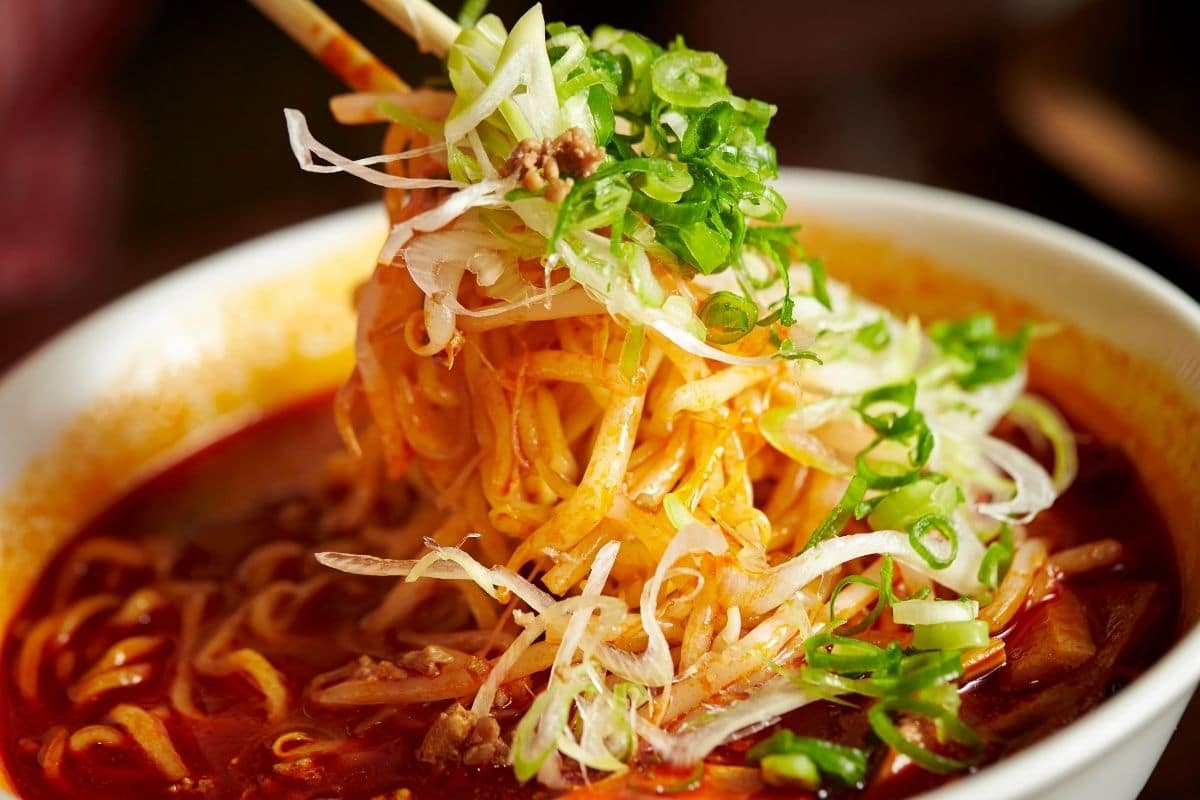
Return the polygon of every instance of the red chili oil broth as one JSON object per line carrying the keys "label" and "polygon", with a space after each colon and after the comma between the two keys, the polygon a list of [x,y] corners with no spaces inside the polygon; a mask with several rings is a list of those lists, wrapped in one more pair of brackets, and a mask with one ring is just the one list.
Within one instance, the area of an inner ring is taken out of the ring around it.
{"label": "red chili oil broth", "polygon": [[[195,695],[208,718],[189,721],[171,713],[165,724],[191,773],[213,777],[210,793],[167,791],[167,783],[147,760],[110,755],[101,746],[71,757],[71,792],[49,784],[36,754],[55,724],[74,729],[95,720],[88,710],[74,711],[63,687],[44,674],[36,701],[25,701],[12,678],[19,640],[50,608],[70,544],[45,570],[5,639],[0,684],[3,762],[21,796],[31,799],[66,797],[93,800],[114,796],[271,798],[372,797],[407,788],[414,798],[441,797],[513,798],[555,794],[517,783],[508,768],[436,769],[415,760],[416,747],[442,705],[404,707],[363,730],[364,720],[380,709],[334,709],[300,704],[282,727],[338,736],[360,729],[318,781],[310,783],[275,773],[269,733],[252,688],[241,677],[197,679]],[[1030,526],[1056,550],[1108,536],[1122,541],[1127,555],[1118,567],[1068,580],[1065,586],[1082,601],[1098,652],[1093,661],[1042,685],[1013,687],[1003,666],[972,682],[963,696],[962,718],[986,739],[985,765],[1070,723],[1139,674],[1176,639],[1180,618],[1178,580],[1165,523],[1153,506],[1129,459],[1117,448],[1084,431],[1079,441],[1080,473],[1072,488]],[[255,545],[281,538],[312,544],[304,526],[282,526],[280,508],[290,502],[308,516],[321,513],[320,478],[324,458],[339,447],[325,396],[287,408],[188,458],[136,489],[88,526],[74,542],[101,535],[148,543],[165,534],[185,543],[175,568],[180,577],[196,580],[229,575]],[[818,702],[788,714],[780,724],[800,734],[876,749],[870,778],[862,790],[831,787],[832,795],[882,800],[907,796],[959,778],[935,775],[887,756],[874,742],[862,708]],[[272,658],[295,692],[317,674],[353,660],[359,654],[321,631],[356,620],[377,603],[393,582],[364,578],[353,593],[335,592],[299,625],[315,646]],[[79,588],[128,595],[147,579],[146,573],[128,569],[118,574],[80,575]],[[150,708],[167,704],[167,681],[160,677],[122,692],[121,700]],[[590,797],[630,797],[646,782],[605,781],[582,793]],[[713,763],[740,765],[748,748],[771,730],[716,751]],[[138,633],[170,635],[179,622],[171,608],[149,619]],[[1026,635],[1027,608],[1004,634],[1010,643]],[[401,518],[402,510],[383,507],[376,511],[380,522]],[[1114,652],[1104,653],[1115,635],[1122,639]],[[786,791],[765,789],[762,796],[789,796]],[[704,787],[677,796],[707,796]],[[202,637],[219,621],[207,617]]]}

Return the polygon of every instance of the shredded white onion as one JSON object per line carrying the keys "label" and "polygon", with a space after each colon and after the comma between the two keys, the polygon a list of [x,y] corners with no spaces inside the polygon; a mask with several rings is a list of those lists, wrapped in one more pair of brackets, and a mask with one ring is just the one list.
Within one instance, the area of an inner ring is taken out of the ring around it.
{"label": "shredded white onion", "polygon": [[642,717],[638,719],[638,732],[649,745],[669,764],[682,766],[697,763],[719,746],[747,734],[764,723],[811,702],[812,698],[786,678],[774,677],[747,698],[707,712],[697,720],[684,724],[678,732],[667,732]]}
{"label": "shredded white onion", "polygon": [[1078,458],[1074,434],[1065,418],[1049,403],[1033,395],[1027,394],[1017,398],[1009,412],[1011,417],[1031,434],[1039,434],[1049,441],[1055,457],[1052,479],[1058,493],[1064,492],[1074,480],[1078,471]]}
{"label": "shredded white onion", "polygon": [[[467,184],[447,179],[412,178],[394,175],[369,168],[369,165],[405,159],[406,154],[387,154],[356,160],[342,156],[320,142],[310,133],[304,113],[288,107],[284,112],[292,150],[301,168],[306,171],[318,173],[331,173],[344,172],[383,188],[404,189],[461,188]],[[314,159],[314,155],[328,161],[327,165],[317,164]]]}
{"label": "shredded white onion", "polygon": [[521,599],[535,611],[542,612],[555,602],[553,597],[505,567],[484,568],[468,554],[456,547],[436,547],[421,560],[397,560],[366,555],[335,552],[319,552],[314,555],[320,564],[351,574],[378,576],[402,576],[411,580],[413,571],[420,567],[419,576],[444,580],[472,580],[493,598],[497,598],[496,587],[505,588]]}
{"label": "shredded white onion", "polygon": [[1052,505],[1058,494],[1050,477],[1039,464],[1019,449],[999,439],[989,436],[982,439],[980,443],[981,454],[1008,474],[1015,483],[1015,492],[1009,500],[989,502],[977,505],[977,511],[998,520],[1027,523],[1041,511]]}
{"label": "shredded white onion", "polygon": [[[559,104],[552,71],[545,43],[545,27],[540,5],[535,5],[514,25],[505,41],[494,71],[485,88],[462,109],[447,119],[444,133],[448,142],[458,142],[495,112],[504,101],[513,100],[538,138],[548,138],[560,133]],[[518,86],[524,86],[526,91],[515,95]]]}
{"label": "shredded white onion", "polygon": [[668,643],[657,618],[658,596],[668,570],[680,559],[689,553],[706,552],[717,554],[726,552],[728,546],[724,536],[714,529],[698,524],[691,524],[681,529],[671,540],[657,566],[653,576],[643,589],[640,602],[640,615],[643,629],[648,637],[648,646],[643,653],[636,655],[609,645],[604,645],[597,651],[597,658],[610,672],[645,686],[659,687],[668,685],[674,677],[674,667]]}
{"label": "shredded white onion", "polygon": [[[515,184],[513,179],[487,180],[472,184],[456,192],[434,207],[394,225],[382,249],[379,260],[384,263],[391,263],[416,232],[428,232],[438,230],[445,227],[472,208],[487,207],[498,207],[506,205],[505,194]],[[455,187],[463,185],[456,182],[444,182],[450,186]]]}
{"label": "shredded white onion", "polygon": [[[572,662],[584,634],[591,610],[580,610],[573,612],[560,643],[552,669],[554,674],[562,674]],[[603,546],[595,557],[591,566],[589,576],[581,593],[581,597],[595,597],[600,596],[619,552],[620,542],[613,541]],[[585,648],[585,653],[593,648]]]}
{"label": "shredded white onion", "polygon": [[[957,570],[950,569],[936,570],[930,567],[912,547],[907,534],[897,531],[879,531],[871,533],[855,534],[831,538],[779,565],[759,580],[751,578],[738,582],[726,582],[724,601],[730,605],[739,605],[746,614],[759,615],[771,611],[812,581],[848,561],[872,555],[891,555],[913,569],[962,594],[973,594],[980,588],[976,579]],[[932,549],[939,545],[934,542],[928,542]],[[960,552],[964,536],[960,534]],[[955,563],[966,561],[959,556]]]}
{"label": "shredded white onion", "polygon": [[[596,629],[598,636],[615,626],[624,616],[627,610],[625,604],[618,599],[610,596],[598,595],[586,597],[574,597],[555,602],[528,621],[523,631],[493,664],[490,672],[478,691],[472,705],[472,713],[478,718],[489,714],[495,699],[496,692],[520,657],[548,628],[566,623],[576,611],[584,611],[589,617],[593,611],[600,611],[601,617]],[[552,683],[562,683],[558,680],[552,676]]]}

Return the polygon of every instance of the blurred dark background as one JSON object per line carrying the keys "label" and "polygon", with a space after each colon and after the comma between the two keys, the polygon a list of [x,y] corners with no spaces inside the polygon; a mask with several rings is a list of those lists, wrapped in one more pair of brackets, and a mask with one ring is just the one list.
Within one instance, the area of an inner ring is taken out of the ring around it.
{"label": "blurred dark background", "polygon": [[[546,0],[546,16],[591,26],[603,21],[641,30],[662,42],[681,32],[694,47],[720,49],[736,90],[774,102],[781,108],[772,130],[782,163],[883,175],[959,190],[1023,208],[1076,228],[1126,251],[1195,295],[1200,278],[1200,65],[1192,42],[1200,4],[1133,0],[844,0],[834,3],[811,0],[609,0],[601,4]],[[281,108],[287,104],[307,111],[318,136],[349,155],[377,152],[379,129],[337,127],[326,111],[327,98],[344,88],[247,4],[238,0],[0,0],[0,366],[6,365],[87,311],[180,264],[272,229],[376,197],[376,189],[345,176],[320,177],[300,172],[286,145]],[[438,69],[359,0],[324,0],[323,8],[411,82]],[[491,8],[511,23],[527,0],[497,0]]]}
{"label": "blurred dark background", "polygon": [[[1157,0],[664,0],[609,0],[597,4],[544,0],[546,16],[592,26],[602,21],[636,29],[662,41],[682,32],[694,47],[716,49],[728,60],[733,88],[780,106],[772,136],[784,164],[871,173],[954,189],[1017,206],[1078,229],[1129,253],[1196,296],[1200,283],[1200,62],[1194,42],[1200,3]],[[377,190],[348,177],[302,174],[287,147],[281,109],[291,105],[307,111],[318,136],[347,155],[377,153],[378,128],[337,128],[326,112],[327,99],[343,88],[247,4],[237,0],[0,0],[0,369],[56,331],[119,294],[203,255],[290,223],[377,198]],[[323,0],[322,7],[412,83],[438,68],[358,0]],[[1199,797],[1200,709],[1194,708],[1145,794],[1153,798]],[[511,24],[527,0],[497,0],[491,7]]]}

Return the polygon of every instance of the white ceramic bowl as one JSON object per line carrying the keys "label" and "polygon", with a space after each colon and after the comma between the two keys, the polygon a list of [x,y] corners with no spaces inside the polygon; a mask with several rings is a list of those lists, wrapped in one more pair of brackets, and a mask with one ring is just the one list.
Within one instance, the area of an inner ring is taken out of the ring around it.
{"label": "white ceramic bowl", "polygon": [[[42,564],[72,531],[149,471],[264,409],[337,383],[351,365],[349,291],[370,269],[385,226],[380,208],[344,212],[256,240],[180,270],[87,318],[27,358],[0,382],[0,598],[0,629],[4,629]],[[867,293],[905,309],[937,314],[987,305],[1007,319],[1032,314],[1061,320],[1067,331],[1037,345],[1035,373],[1077,385],[1065,403],[1073,414],[1104,422],[1106,431],[1136,454],[1169,517],[1185,585],[1200,586],[1200,501],[1186,489],[1200,474],[1200,307],[1149,270],[1097,242],[1035,217],[965,196],[887,180],[787,169],[779,185],[798,219],[818,221],[812,236],[834,274],[848,276]],[[943,800],[999,798],[1134,798],[1150,774],[1200,676],[1200,595],[1188,588],[1183,599],[1189,632],[1148,672],[1099,708],[1046,741],[929,795]],[[843,240],[827,235],[831,226],[868,234]],[[907,253],[924,254],[943,266],[933,267]],[[0,773],[0,798],[8,785]]]}

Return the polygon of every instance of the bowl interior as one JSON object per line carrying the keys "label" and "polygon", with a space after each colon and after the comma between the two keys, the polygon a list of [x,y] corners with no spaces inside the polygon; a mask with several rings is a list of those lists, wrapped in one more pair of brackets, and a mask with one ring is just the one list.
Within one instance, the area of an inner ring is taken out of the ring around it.
{"label": "bowl interior", "polygon": [[[147,473],[263,410],[337,384],[352,367],[353,321],[350,300],[354,285],[368,275],[385,228],[378,208],[353,210],[259,240],[190,267],[119,302],[61,336],[13,371],[0,386],[0,565],[0,631],[5,629],[43,564],[75,530]],[[1200,470],[1200,312],[1194,304],[1117,253],[1075,234],[1016,212],[928,189],[872,179],[793,171],[784,174],[780,189],[806,227],[803,236],[808,250],[823,257],[831,275],[900,311],[932,319],[988,309],[1009,325],[1028,319],[1057,321],[1062,329],[1036,343],[1031,366],[1036,378],[1070,388],[1058,394],[1067,411],[1133,453],[1159,506],[1167,512],[1185,588],[1184,605],[1189,625],[1200,618],[1200,542],[1193,534],[1200,519],[1200,497],[1187,489]]]}
{"label": "bowl interior", "polygon": [[197,263],[114,303],[57,337],[18,366],[0,382],[0,485],[0,600],[0,630],[5,629],[44,564],[70,535],[142,478],[272,408],[337,385],[352,370],[353,289],[371,270],[384,235],[384,219],[380,209],[358,209],[265,237]]}

